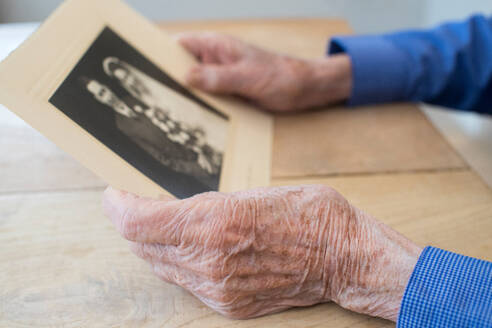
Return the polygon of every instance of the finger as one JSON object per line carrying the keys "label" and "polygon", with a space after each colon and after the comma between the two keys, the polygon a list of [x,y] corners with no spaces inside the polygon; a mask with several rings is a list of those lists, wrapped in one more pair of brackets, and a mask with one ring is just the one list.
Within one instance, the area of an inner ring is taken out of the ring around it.
{"label": "finger", "polygon": [[178,285],[192,292],[196,287],[201,285],[202,279],[198,276],[191,272],[178,266],[172,264],[157,262],[153,262],[152,267],[154,272],[158,277],[167,282],[173,284]]}
{"label": "finger", "polygon": [[179,34],[177,37],[178,42],[187,50],[198,59],[204,63],[226,64],[234,62],[240,58],[240,53],[239,48],[241,43],[237,40],[231,37],[212,32],[188,32]]}
{"label": "finger", "polygon": [[153,263],[158,261],[167,263],[176,264],[178,263],[178,257],[176,247],[172,245],[166,245],[155,243],[130,242],[129,243],[131,251],[137,256],[145,260]]}
{"label": "finger", "polygon": [[205,91],[214,93],[225,94],[241,94],[244,86],[248,78],[244,72],[239,66],[235,65],[220,66],[209,64],[207,65],[198,65],[191,69],[187,76],[187,83],[192,86]]}
{"label": "finger", "polygon": [[158,200],[150,198],[140,197],[133,194],[108,187],[104,193],[103,204],[105,213],[111,220],[117,229],[123,237],[131,241],[148,242],[158,242],[164,244],[178,244],[180,235],[180,231],[185,220],[181,210],[188,205],[185,202],[177,200]]}
{"label": "finger", "polygon": [[130,241],[129,243],[130,249],[135,255],[151,263],[162,263],[171,264],[186,270],[195,272],[199,272],[200,262],[203,258],[201,255],[193,251],[194,247],[193,246],[186,249],[180,249],[173,245],[164,245],[156,243],[148,243],[134,242]]}
{"label": "finger", "polygon": [[202,55],[203,51],[205,51],[206,47],[205,37],[204,37],[203,33],[197,32],[187,32],[176,35],[178,42],[188,51],[193,55],[199,59]]}
{"label": "finger", "polygon": [[[174,266],[180,270],[199,277],[206,278],[210,276],[210,269],[212,265],[216,269],[216,256],[206,252],[197,251],[195,245],[186,248],[182,248],[171,245],[164,245],[156,243],[151,243],[129,242],[130,250],[137,256],[150,263],[154,266],[158,264],[170,265]],[[247,275],[242,275],[243,277]]]}
{"label": "finger", "polygon": [[177,267],[173,265],[160,263],[153,263],[152,266],[153,271],[155,275],[156,275],[161,279],[168,283],[175,284],[179,284],[177,280]]}
{"label": "finger", "polygon": [[200,277],[187,268],[182,266],[177,260],[176,247],[167,245],[138,243],[136,242],[130,242],[130,248],[136,255],[150,263],[155,274],[167,282],[180,285],[186,288],[190,281],[197,281]]}
{"label": "finger", "polygon": [[[176,275],[178,268],[177,266],[171,263],[163,263],[155,253],[157,247],[152,247],[159,244],[146,244],[142,243],[130,242],[130,248],[133,253],[151,264],[152,269],[157,276],[167,282],[173,284],[177,284]],[[165,249],[167,247],[160,244]],[[166,246],[170,248],[174,246]],[[159,250],[159,254],[161,254],[161,250]],[[149,245],[153,245],[150,248]]]}

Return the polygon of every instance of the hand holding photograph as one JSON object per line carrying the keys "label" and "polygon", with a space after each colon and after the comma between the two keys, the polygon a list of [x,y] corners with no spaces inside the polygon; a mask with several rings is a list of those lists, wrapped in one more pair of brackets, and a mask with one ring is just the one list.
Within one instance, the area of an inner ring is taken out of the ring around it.
{"label": "hand holding photograph", "polygon": [[116,187],[142,195],[155,196],[165,193],[184,198],[206,191],[232,191],[269,184],[272,129],[272,117],[236,100],[219,98],[185,87],[183,81],[185,73],[194,65],[194,58],[181,48],[178,43],[118,1],[72,0],[66,2],[17,50],[0,65],[0,101],[13,111],[110,184]]}

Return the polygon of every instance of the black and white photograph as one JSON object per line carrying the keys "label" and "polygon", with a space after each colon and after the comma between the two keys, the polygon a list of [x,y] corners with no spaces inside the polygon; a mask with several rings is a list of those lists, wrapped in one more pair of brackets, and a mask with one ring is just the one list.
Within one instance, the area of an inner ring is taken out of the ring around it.
{"label": "black and white photograph", "polygon": [[228,117],[199,98],[160,69],[110,28],[106,26],[49,100],[49,102],[131,165],[170,193],[179,198],[185,198],[201,192],[218,190],[227,138],[229,121]]}

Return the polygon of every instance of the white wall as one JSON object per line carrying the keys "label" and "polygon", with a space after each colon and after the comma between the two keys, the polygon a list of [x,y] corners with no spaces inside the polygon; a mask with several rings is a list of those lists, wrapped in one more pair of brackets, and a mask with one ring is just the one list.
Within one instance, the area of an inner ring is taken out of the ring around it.
{"label": "white wall", "polygon": [[425,21],[427,25],[434,25],[446,20],[453,20],[466,18],[468,16],[475,13],[482,13],[489,16],[492,15],[492,0],[451,0],[453,1],[445,0],[427,0],[426,7],[427,16]]}
{"label": "white wall", "polygon": [[159,2],[162,8],[158,8],[155,1],[149,1],[129,0],[128,3],[152,19],[193,19],[224,18],[271,17],[341,17],[348,19],[353,28],[357,31],[376,32],[380,30],[420,25],[425,17],[425,0],[402,1],[386,0],[269,0],[250,0],[246,1],[228,0],[209,0],[205,1],[195,0],[180,0],[179,5],[173,0]]}
{"label": "white wall", "polygon": [[0,0],[0,22],[4,23],[11,22],[18,22],[39,21],[47,17],[52,10],[60,3],[63,2],[60,0]]}
{"label": "white wall", "polygon": [[[130,5],[151,19],[158,20],[233,18],[264,17],[342,17],[348,20],[356,32],[367,33],[387,31],[395,29],[413,27],[423,27],[434,24],[445,19],[463,18],[472,12],[479,11],[492,13],[492,0],[341,0],[250,0],[246,1],[230,0],[126,0]],[[62,0],[0,0],[0,22],[37,21],[43,20]]]}

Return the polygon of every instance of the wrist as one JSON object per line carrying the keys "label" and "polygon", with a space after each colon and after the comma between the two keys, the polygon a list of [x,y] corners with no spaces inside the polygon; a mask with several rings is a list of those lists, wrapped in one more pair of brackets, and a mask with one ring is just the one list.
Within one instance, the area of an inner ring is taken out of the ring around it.
{"label": "wrist", "polygon": [[314,107],[328,105],[346,101],[350,96],[352,89],[352,71],[351,62],[349,56],[345,54],[340,54],[324,58],[309,61],[307,73],[303,80],[304,98],[304,102],[309,104],[310,107]]}
{"label": "wrist", "polygon": [[370,279],[374,283],[373,288],[373,296],[374,305],[367,314],[396,322],[405,290],[419,257],[423,249],[417,245],[400,235],[398,240],[389,241],[394,244],[390,246],[378,256],[374,260],[374,265],[377,269]]}
{"label": "wrist", "polygon": [[356,312],[391,320],[396,322],[405,289],[422,250],[419,246],[389,227],[379,222],[372,217],[355,208],[354,207],[350,226],[346,230],[351,231],[351,235],[346,237],[347,243],[344,249],[338,256],[350,260],[340,260],[340,263],[347,263],[342,267],[336,270],[342,272],[334,282],[336,286],[333,300],[343,307]]}

